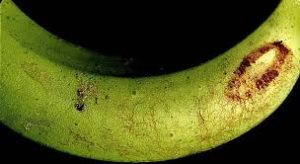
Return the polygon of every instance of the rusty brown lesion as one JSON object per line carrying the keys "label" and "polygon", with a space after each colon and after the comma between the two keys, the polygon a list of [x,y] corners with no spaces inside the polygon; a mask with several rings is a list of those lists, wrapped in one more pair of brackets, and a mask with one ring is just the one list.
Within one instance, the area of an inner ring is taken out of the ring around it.
{"label": "rusty brown lesion", "polygon": [[[226,96],[230,99],[234,101],[240,102],[241,101],[250,99],[256,93],[260,92],[268,87],[272,82],[276,80],[283,68],[283,66],[286,62],[288,56],[292,55],[291,50],[285,45],[284,45],[282,41],[275,41],[275,42],[264,44],[264,45],[248,54],[242,61],[237,69],[234,73],[232,79],[228,83],[226,90]],[[271,64],[266,68],[264,72],[262,72],[260,76],[252,76],[247,72],[253,64],[255,64],[258,59],[272,50],[276,51],[275,52],[275,57]]]}
{"label": "rusty brown lesion", "polygon": [[75,105],[75,108],[79,111],[84,111],[86,108],[86,100],[90,97],[97,97],[96,88],[96,86],[92,83],[88,83],[86,84],[82,84],[78,89],[76,93],[77,97]]}

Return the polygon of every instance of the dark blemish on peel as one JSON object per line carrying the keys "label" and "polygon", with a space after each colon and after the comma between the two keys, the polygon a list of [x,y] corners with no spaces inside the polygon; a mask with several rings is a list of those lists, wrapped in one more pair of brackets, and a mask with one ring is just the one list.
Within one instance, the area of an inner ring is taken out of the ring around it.
{"label": "dark blemish on peel", "polygon": [[79,88],[77,91],[77,96],[81,99],[83,99],[84,98],[86,89],[84,88]]}
{"label": "dark blemish on peel", "polygon": [[105,99],[108,100],[109,99],[109,95],[105,95]]}
{"label": "dark blemish on peel", "polygon": [[170,133],[170,137],[173,137],[175,135],[172,133]]}
{"label": "dark blemish on peel", "polygon": [[247,98],[251,98],[252,97],[252,93],[249,91],[248,90],[245,94]]}
{"label": "dark blemish on peel", "polygon": [[289,49],[282,44],[282,41],[280,41],[272,43],[277,47],[279,48],[281,54],[285,55],[289,53]]}
{"label": "dark blemish on peel", "polygon": [[262,77],[256,81],[256,86],[259,90],[262,89],[266,88],[270,82],[276,78],[279,74],[280,73],[276,70],[272,70],[268,71],[262,75]]}
{"label": "dark blemish on peel", "polygon": [[86,106],[84,102],[77,102],[75,105],[76,109],[79,111],[84,111],[86,107]]}
{"label": "dark blemish on peel", "polygon": [[75,123],[75,126],[78,126],[78,123]]}
{"label": "dark blemish on peel", "polygon": [[132,91],[132,95],[136,95],[136,91]]}
{"label": "dark blemish on peel", "polygon": [[98,104],[98,97],[95,97],[95,104]]}
{"label": "dark blemish on peel", "polygon": [[[282,66],[286,63],[288,55],[292,55],[290,49],[285,46],[282,41],[277,41],[272,43],[268,43],[257,49],[253,51],[245,57],[242,61],[240,65],[234,73],[232,78],[229,82],[225,93],[228,98],[234,101],[240,101],[250,99],[254,94],[263,90],[267,88],[279,75],[282,70]],[[264,72],[257,76],[253,76],[247,72],[252,65],[255,64],[258,59],[272,50],[276,51],[275,52],[275,57],[270,66],[266,67]]]}
{"label": "dark blemish on peel", "polygon": [[237,71],[233,73],[240,75],[238,76],[240,76],[245,73],[247,66],[248,68],[251,64],[250,63],[250,59],[246,58],[244,59],[243,60]]}
{"label": "dark blemish on peel", "polygon": [[[92,97],[97,98],[96,92],[96,88],[92,83],[89,83],[81,85],[79,89],[76,92],[77,97],[75,105],[75,107],[78,111],[82,111],[86,109],[86,105],[87,106],[85,102],[87,98]],[[97,101],[96,99],[96,103],[98,103]]]}

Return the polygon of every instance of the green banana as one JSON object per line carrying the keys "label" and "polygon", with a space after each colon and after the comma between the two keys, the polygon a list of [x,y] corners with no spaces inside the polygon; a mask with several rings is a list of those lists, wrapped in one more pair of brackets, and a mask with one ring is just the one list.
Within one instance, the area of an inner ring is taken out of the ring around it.
{"label": "green banana", "polygon": [[208,62],[193,68],[169,74],[157,76],[133,78],[119,77],[111,75],[123,75],[129,71],[123,59],[102,56],[78,46],[74,45],[56,37],[45,30],[30,19],[10,0],[3,0],[1,4],[1,43],[0,122],[23,135],[35,141],[58,150],[84,157],[110,161],[158,161],[177,158],[207,150],[227,142],[246,132],[258,124],[271,114],[283,101],[288,95],[299,76],[300,70],[300,4],[298,0],[283,0],[269,18],[254,32],[244,40],[223,54]]}

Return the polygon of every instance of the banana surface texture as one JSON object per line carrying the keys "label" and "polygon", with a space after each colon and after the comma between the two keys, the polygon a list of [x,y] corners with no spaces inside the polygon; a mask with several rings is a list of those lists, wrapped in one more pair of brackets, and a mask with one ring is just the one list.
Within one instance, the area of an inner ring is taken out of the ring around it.
{"label": "banana surface texture", "polygon": [[164,75],[134,78],[115,76],[125,74],[127,70],[122,59],[98,55],[91,51],[65,41],[48,32],[29,18],[10,0],[3,0],[1,4],[1,39],[0,122],[24,136],[49,147],[83,157],[111,161],[158,161],[177,158],[207,150],[227,142],[241,135],[260,123],[273,112],[285,99],[299,77],[300,67],[300,0],[282,0],[279,5],[267,20],[250,35],[237,45],[210,61],[192,68]]}

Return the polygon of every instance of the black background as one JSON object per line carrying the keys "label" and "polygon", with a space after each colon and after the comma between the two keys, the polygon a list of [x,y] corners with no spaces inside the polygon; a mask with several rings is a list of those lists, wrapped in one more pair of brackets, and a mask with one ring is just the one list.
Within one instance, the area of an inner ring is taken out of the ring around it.
{"label": "black background", "polygon": [[61,3],[68,1],[56,0],[58,1],[50,0],[15,0],[20,7],[32,18],[46,29],[63,38],[94,50],[106,55],[110,55],[131,58],[133,59],[130,66],[133,71],[127,76],[147,76],[157,74],[172,72],[198,65],[216,56],[232,47],[243,39],[260,25],[270,14],[278,3],[278,0],[250,1],[228,1],[224,2],[220,1],[194,2],[168,2],[120,1],[111,1],[107,2],[101,1],[84,1],[81,3]]}
{"label": "black background", "polygon": [[[135,73],[129,76],[142,76],[167,73],[190,67],[206,61],[236,44],[255,29],[262,21],[266,19],[277,4],[268,0],[259,3],[255,1],[239,2],[229,2],[222,4],[218,2],[201,4],[173,3],[168,4],[150,3],[139,4],[140,8],[133,7],[135,3],[125,3],[103,4],[99,5],[90,3],[80,4],[73,3],[56,5],[54,1],[16,0],[23,11],[48,30],[65,39],[100,52],[106,55],[114,55],[133,58],[137,61],[135,67]],[[288,161],[299,161],[299,125],[298,121],[299,113],[299,106],[296,101],[300,99],[300,82],[299,80],[289,96],[275,113],[254,129],[235,140],[209,151],[179,159],[163,162],[168,163],[203,162],[201,163],[222,162],[259,162],[264,161],[273,162],[281,160]],[[103,162],[73,156],[47,148],[24,138],[0,124],[0,161],[45,162],[98,163]],[[163,71],[159,68],[164,67]]]}

